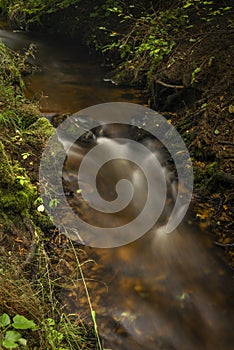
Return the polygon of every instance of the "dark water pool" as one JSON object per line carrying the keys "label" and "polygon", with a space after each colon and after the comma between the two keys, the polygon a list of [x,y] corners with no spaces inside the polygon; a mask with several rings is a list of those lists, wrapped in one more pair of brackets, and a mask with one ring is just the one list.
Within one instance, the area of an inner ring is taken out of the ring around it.
{"label": "dark water pool", "polygon": [[5,44],[13,49],[23,51],[33,44],[35,48],[35,60],[31,61],[38,66],[38,71],[32,76],[26,78],[27,89],[26,94],[31,99],[35,98],[40,100],[41,112],[72,113],[93,105],[106,102],[118,101],[138,103],[142,102],[139,91],[133,88],[117,86],[110,81],[105,81],[107,70],[102,67],[102,59],[99,55],[90,54],[87,48],[79,42],[75,40],[73,41],[56,36],[52,36],[35,33],[28,33],[21,31],[13,31],[9,29],[0,29],[0,37]]}

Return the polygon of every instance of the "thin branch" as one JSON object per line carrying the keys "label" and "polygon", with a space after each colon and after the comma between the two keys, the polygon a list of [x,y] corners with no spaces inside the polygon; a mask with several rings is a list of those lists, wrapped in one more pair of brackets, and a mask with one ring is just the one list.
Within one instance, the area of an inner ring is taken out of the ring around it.
{"label": "thin branch", "polygon": [[228,247],[234,246],[234,243],[226,243],[228,244],[220,243],[215,241],[214,244],[219,245],[217,246]]}
{"label": "thin branch", "polygon": [[156,84],[157,83],[163,86],[171,88],[179,89],[183,89],[185,87],[182,85],[174,85],[163,82],[160,80],[156,80]]}

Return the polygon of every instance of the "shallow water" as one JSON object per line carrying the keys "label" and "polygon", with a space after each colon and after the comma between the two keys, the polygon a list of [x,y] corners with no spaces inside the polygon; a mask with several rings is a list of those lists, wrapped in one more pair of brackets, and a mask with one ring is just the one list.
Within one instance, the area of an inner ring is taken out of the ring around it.
{"label": "shallow water", "polygon": [[86,107],[105,102],[120,101],[139,103],[141,102],[140,93],[138,90],[126,87],[119,87],[109,81],[105,81],[107,70],[102,67],[102,58],[95,54],[90,54],[87,48],[78,41],[65,39],[61,37],[35,33],[28,33],[21,31],[13,31],[9,29],[2,29],[0,32],[0,37],[7,46],[13,49],[23,52],[32,44],[36,47],[35,60],[30,60],[38,67],[38,71],[32,76],[26,78],[27,89],[26,94],[30,99],[40,99],[41,112],[70,113],[74,113]]}
{"label": "shallow water", "polygon": [[[118,248],[108,249],[84,249],[86,259],[94,258],[97,264],[89,263],[84,267],[87,284],[97,319],[100,333],[104,342],[104,346],[109,349],[144,350],[164,349],[187,350],[201,349],[206,350],[228,350],[233,348],[233,288],[231,272],[228,271],[206,233],[202,233],[196,225],[187,219],[172,234],[165,234],[165,223],[171,208],[174,193],[172,177],[170,175],[167,180],[170,194],[160,221],[145,236],[130,244]],[[86,206],[81,196],[76,194],[78,188],[75,179],[81,161],[90,148],[76,143],[68,152],[63,172],[63,177],[68,201],[78,215],[93,225],[109,227],[122,225],[139,213],[145,201],[146,183],[144,176],[137,176],[138,181],[134,182],[135,174],[138,170],[129,162],[120,159],[115,161],[115,165],[103,167],[97,179],[97,185],[103,198],[111,200],[115,198],[113,191],[118,180],[124,177],[131,181],[135,190],[133,201],[126,210],[107,218],[104,213],[96,213]],[[74,280],[67,290],[63,290],[62,297],[69,312],[78,314],[90,321],[89,310],[82,281],[78,278],[74,286]],[[148,140],[148,145],[156,155],[159,151],[159,142]],[[158,194],[158,201],[162,200],[161,185],[156,176],[155,186]],[[171,172],[163,165],[167,154],[161,150],[160,162],[164,171]],[[120,137],[126,131],[116,126],[114,134]],[[112,151],[115,158],[115,140],[108,147],[108,152]],[[74,258],[69,261],[71,274],[75,269]],[[129,153],[129,144],[124,144],[125,152]],[[95,142],[103,142],[103,136]],[[69,227],[69,217],[65,224]],[[60,139],[63,144],[67,140]],[[150,158],[145,162],[151,162]]]}
{"label": "shallow water", "polygon": [[[232,350],[234,342],[233,331],[233,287],[231,274],[219,257],[215,248],[197,226],[186,220],[176,231],[169,235],[164,235],[163,226],[173,198],[172,178],[168,175],[168,184],[171,189],[170,196],[163,213],[162,222],[143,237],[132,243],[119,248],[105,249],[77,248],[82,262],[91,258],[96,262],[90,261],[83,265],[86,281],[93,307],[97,315],[98,327],[106,348],[116,350]],[[18,50],[28,47],[32,41],[37,47],[36,64],[42,69],[32,77],[27,79],[28,94],[30,98],[42,96],[40,100],[41,110],[45,112],[75,112],[91,105],[111,101],[122,101],[140,103],[137,90],[118,87],[103,80],[106,72],[101,66],[101,58],[92,55],[79,43],[34,33],[13,32],[9,29],[0,31],[0,36],[7,45]],[[135,183],[135,201],[124,211],[117,215],[106,218],[101,214],[96,216],[77,195],[77,184],[74,180],[77,169],[83,157],[90,148],[86,145],[74,145],[69,152],[63,170],[64,187],[68,194],[67,199],[74,211],[91,222],[114,225],[121,224],[137,215],[145,200],[146,183],[141,173]],[[73,253],[63,251],[57,267],[61,276],[65,281],[66,288],[61,291],[61,298],[68,312],[75,313],[90,322],[90,312],[84,285],[77,271],[77,261]],[[99,190],[109,201],[114,199],[113,185],[126,174],[129,180],[134,180],[137,170],[131,163],[119,161],[117,165],[106,165],[99,174]],[[113,127],[108,137],[126,136],[126,130]],[[151,145],[155,153],[163,154],[157,143]],[[159,202],[161,196],[159,187]],[[62,143],[67,143],[63,138]]]}

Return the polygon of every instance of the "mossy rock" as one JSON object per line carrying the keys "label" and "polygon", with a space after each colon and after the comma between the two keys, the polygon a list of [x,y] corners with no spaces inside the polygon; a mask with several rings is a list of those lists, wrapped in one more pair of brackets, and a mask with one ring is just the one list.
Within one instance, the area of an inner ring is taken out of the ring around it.
{"label": "mossy rock", "polygon": [[54,130],[54,129],[50,122],[44,117],[39,117],[28,129],[28,131],[30,131],[32,135],[37,135],[35,136],[40,137],[47,138],[51,136]]}

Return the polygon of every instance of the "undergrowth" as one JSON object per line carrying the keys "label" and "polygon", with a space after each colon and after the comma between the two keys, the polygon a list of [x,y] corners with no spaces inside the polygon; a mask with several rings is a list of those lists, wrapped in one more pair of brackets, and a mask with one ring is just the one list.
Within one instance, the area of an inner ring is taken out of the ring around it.
{"label": "undergrowth", "polygon": [[[55,32],[60,31],[59,26],[63,23],[63,31],[67,29],[67,33],[73,33],[75,27],[78,32],[85,30],[82,34],[88,44],[103,53],[107,63],[115,69],[115,80],[119,83],[128,83],[146,85],[150,86],[157,66],[165,57],[173,53],[181,39],[186,40],[191,40],[191,45],[197,39],[193,37],[193,30],[197,35],[199,27],[201,35],[206,25],[210,25],[215,21],[215,30],[217,30],[217,19],[225,18],[226,13],[231,13],[233,7],[231,1],[207,0],[150,1],[146,0],[141,2],[134,0],[106,0],[100,1],[94,0],[40,0],[32,1],[14,0],[8,1],[0,0],[0,6],[14,25],[23,28],[29,29],[34,25],[43,30],[43,27],[47,29],[47,23],[51,23]],[[229,28],[233,28],[233,22],[230,15],[225,25]],[[52,23],[49,18],[53,18]]]}
{"label": "undergrowth", "polygon": [[[55,292],[58,281],[53,279],[51,270],[50,261],[45,250],[43,240],[38,240],[38,249],[34,261],[34,269],[37,264],[37,271],[33,281],[29,276],[30,273],[26,268],[22,269],[22,262],[18,261],[16,257],[2,257],[0,267],[1,292],[0,295],[0,320],[3,314],[6,320],[8,315],[9,322],[0,322],[0,343],[4,349],[9,347],[3,345],[5,340],[15,339],[16,343],[19,338],[19,334],[24,340],[20,347],[27,349],[41,350],[48,349],[54,350],[87,349],[102,349],[100,341],[96,348],[96,336],[92,327],[85,326],[80,318],[74,315],[67,315],[60,305]],[[13,321],[20,316],[21,322],[21,327],[18,327],[18,339],[14,338],[14,334],[10,334],[6,339],[6,335],[8,331],[13,331],[15,327]],[[33,327],[26,327],[28,320]],[[19,343],[18,345],[10,348],[18,347]]]}
{"label": "undergrowth", "polygon": [[[37,104],[27,101],[24,95],[24,87],[23,76],[28,70],[28,57],[33,54],[32,47],[23,56],[7,48],[0,41],[0,56],[1,60],[0,73],[0,228],[0,257],[0,349],[7,349],[20,348],[39,350],[102,349],[98,335],[93,309],[92,311],[94,326],[86,326],[78,316],[67,314],[59,302],[56,292],[58,281],[54,275],[53,268],[45,247],[46,238],[42,230],[48,231],[52,224],[49,219],[39,211],[40,203],[40,195],[37,188],[37,163],[46,140],[51,134],[53,128],[45,118],[41,118]],[[29,169],[34,169],[35,165],[34,175],[28,173]],[[85,283],[84,275],[82,275],[83,283]],[[80,264],[77,259],[77,269]]]}
{"label": "undergrowth", "polygon": [[30,46],[24,55],[15,52],[8,48],[0,41],[0,57],[1,61],[0,70],[0,126],[2,125],[11,127],[14,126],[14,130],[19,129],[21,130],[26,128],[34,122],[35,122],[39,114],[37,105],[34,105],[25,99],[23,91],[25,86],[23,79],[23,75],[28,73],[32,70],[28,62],[28,58],[33,55],[33,46]]}

